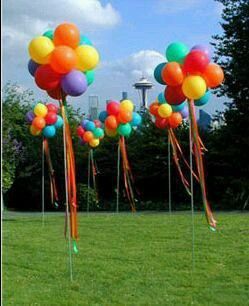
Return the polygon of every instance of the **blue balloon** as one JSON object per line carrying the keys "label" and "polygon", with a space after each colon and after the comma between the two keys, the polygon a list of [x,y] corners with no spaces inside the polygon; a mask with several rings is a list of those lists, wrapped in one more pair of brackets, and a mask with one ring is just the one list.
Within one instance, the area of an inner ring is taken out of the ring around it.
{"label": "blue balloon", "polygon": [[43,136],[47,138],[51,138],[55,136],[56,132],[56,129],[54,125],[50,125],[46,126],[43,130]]}
{"label": "blue balloon", "polygon": [[166,103],[166,99],[165,98],[164,93],[160,93],[158,96],[158,100],[159,104],[163,104]]}
{"label": "blue balloon", "polygon": [[88,131],[94,131],[95,127],[96,127],[94,122],[92,121],[88,121],[85,126],[85,129]]}
{"label": "blue balloon", "polygon": [[166,64],[166,62],[162,63],[157,66],[156,67],[154,71],[154,77],[158,83],[163,84],[161,85],[165,85],[165,83],[162,78],[161,74],[162,70]]}
{"label": "blue balloon", "polygon": [[130,121],[131,126],[139,126],[141,124],[142,120],[142,119],[141,115],[135,112],[132,113],[132,118],[131,123]]}
{"label": "blue balloon", "polygon": [[171,105],[173,112],[178,112],[182,111],[187,104],[185,103],[187,102],[184,102],[178,105]]}
{"label": "blue balloon", "polygon": [[28,63],[28,69],[30,74],[34,77],[35,73],[37,69],[40,65],[32,60],[31,58]]}
{"label": "blue balloon", "polygon": [[99,115],[99,120],[103,123],[104,123],[106,118],[108,117],[108,113],[105,111],[101,111]]}
{"label": "blue balloon", "polygon": [[187,119],[189,116],[189,112],[187,104],[186,104],[182,110],[180,112],[182,116],[183,119]]}
{"label": "blue balloon", "polygon": [[86,124],[90,121],[87,119],[83,119],[81,123],[81,125],[85,130],[86,128]]}
{"label": "blue balloon", "polygon": [[198,106],[202,106],[206,104],[207,104],[207,103],[209,100],[211,96],[211,92],[209,90],[199,99],[194,101],[195,105]]}
{"label": "blue balloon", "polygon": [[92,46],[93,45],[89,38],[88,37],[84,35],[80,35],[80,41],[79,45],[88,45]]}
{"label": "blue balloon", "polygon": [[58,129],[62,127],[64,123],[64,122],[61,116],[59,115],[57,115],[57,120],[55,124],[54,125],[56,129]]}

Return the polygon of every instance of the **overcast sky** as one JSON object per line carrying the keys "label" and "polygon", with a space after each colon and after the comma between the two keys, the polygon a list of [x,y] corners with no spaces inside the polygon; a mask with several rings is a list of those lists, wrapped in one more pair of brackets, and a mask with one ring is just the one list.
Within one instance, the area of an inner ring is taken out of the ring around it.
{"label": "overcast sky", "polygon": [[[84,111],[88,108],[88,96],[94,94],[99,95],[101,109],[107,99],[120,100],[122,91],[127,91],[130,98],[139,106],[139,97],[132,84],[144,75],[155,84],[149,95],[149,101],[152,102],[159,93],[163,90],[163,86],[157,85],[153,77],[153,71],[156,65],[165,60],[165,48],[172,41],[182,41],[190,47],[196,44],[210,44],[212,35],[222,32],[219,24],[222,8],[220,4],[212,0],[117,0],[113,1],[83,0],[3,0],[3,32],[2,36],[3,42],[3,85],[9,80],[18,83],[24,88],[29,88],[34,90],[37,99],[48,100],[44,92],[36,88],[33,78],[28,74],[27,63],[29,59],[27,48],[30,40],[34,37],[41,34],[46,30],[66,21],[73,22],[79,27],[80,31],[91,39],[101,56],[101,62],[96,71],[95,82],[90,86],[85,94],[79,98],[70,98],[70,102]],[[211,102],[203,108],[211,113],[222,109],[224,99],[213,97]]]}

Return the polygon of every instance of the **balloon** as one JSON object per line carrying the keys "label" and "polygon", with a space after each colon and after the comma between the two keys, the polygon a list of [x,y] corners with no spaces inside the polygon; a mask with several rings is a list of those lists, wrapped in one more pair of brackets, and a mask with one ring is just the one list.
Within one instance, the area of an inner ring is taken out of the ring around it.
{"label": "balloon", "polygon": [[202,75],[205,80],[208,87],[213,88],[217,87],[218,86],[223,82],[224,78],[224,74],[222,68],[218,65],[214,63],[210,63],[206,68]]}
{"label": "balloon", "polygon": [[54,125],[50,125],[48,126],[47,126],[44,128],[42,134],[43,132],[43,136],[47,138],[51,138],[55,136],[56,132],[56,127],[55,129]]}
{"label": "balloon", "polygon": [[89,38],[83,35],[80,35],[80,41],[79,45],[88,45],[92,46],[92,43]]}
{"label": "balloon", "polygon": [[43,37],[44,36],[52,40],[53,40],[54,33],[53,30],[47,30],[47,31],[43,33]]}
{"label": "balloon", "polygon": [[53,112],[57,114],[59,109],[58,106],[52,103],[50,103],[46,104],[46,105],[48,112]]}
{"label": "balloon", "polygon": [[96,119],[95,121],[94,119],[95,126],[99,128],[101,128],[102,124],[100,120]]}
{"label": "balloon", "polygon": [[182,122],[182,117],[180,113],[178,112],[174,113],[172,113],[172,114],[168,119],[168,123],[170,128],[177,128]]}
{"label": "balloon", "polygon": [[116,117],[112,115],[110,115],[106,118],[105,123],[105,124],[107,128],[112,130],[116,129],[118,125],[117,122]]}
{"label": "balloon", "polygon": [[186,102],[183,102],[183,103],[176,105],[171,105],[173,113],[174,112],[179,112],[184,109],[185,106],[187,105]]}
{"label": "balloon", "polygon": [[61,88],[60,85],[55,88],[51,90],[47,91],[47,94],[52,98],[56,100],[62,100],[66,95]]}
{"label": "balloon", "polygon": [[83,146],[84,145],[87,143],[81,138],[79,140],[79,144]]}
{"label": "balloon", "polygon": [[28,123],[31,124],[33,120],[35,117],[35,115],[33,111],[29,111],[28,113],[27,111],[25,118]]}
{"label": "balloon", "polygon": [[87,89],[87,81],[85,75],[79,71],[75,70],[73,70],[64,76],[61,81],[61,86],[64,92],[69,95],[72,96],[79,96],[84,93]]}
{"label": "balloon", "polygon": [[150,113],[155,116],[158,116],[159,103],[157,102],[152,102],[154,103],[150,104],[149,109]]}
{"label": "balloon", "polygon": [[165,97],[168,104],[173,105],[177,105],[183,103],[186,98],[182,90],[182,86],[167,86],[165,90]]}
{"label": "balloon", "polygon": [[141,115],[135,112],[133,112],[132,115],[132,121],[130,122],[131,126],[139,126],[141,124],[142,120],[142,119]]}
{"label": "balloon", "polygon": [[37,118],[36,116],[32,122],[32,124],[35,128],[40,130],[44,128],[46,124],[45,119],[43,117],[37,116]]}
{"label": "balloon", "polygon": [[156,118],[155,122],[155,126],[160,129],[163,129],[168,128],[168,118]]}
{"label": "balloon", "polygon": [[209,100],[211,96],[211,92],[209,90],[199,99],[194,101],[195,105],[198,106],[202,106],[206,104]]}
{"label": "balloon", "polygon": [[162,78],[165,83],[170,86],[177,86],[182,84],[184,78],[184,74],[181,67],[179,63],[175,62],[171,62],[166,64],[162,71]]}
{"label": "balloon", "polygon": [[28,63],[28,69],[30,74],[34,77],[35,73],[37,69],[40,65],[32,60],[31,58]]}
{"label": "balloon", "polygon": [[30,133],[34,136],[39,136],[40,135],[42,130],[41,129],[37,129],[35,126],[31,125],[30,128]]}
{"label": "balloon", "polygon": [[133,112],[134,108],[134,106],[132,102],[132,101],[125,99],[127,100],[123,100],[120,104],[120,110],[125,110],[131,112]]}
{"label": "balloon", "polygon": [[191,50],[191,51],[195,50],[199,50],[205,53],[209,60],[210,62],[211,58],[211,51],[209,47],[207,46],[200,45],[196,45],[192,47]]}
{"label": "balloon", "polygon": [[35,81],[38,87],[44,90],[50,90],[54,89],[59,86],[61,77],[61,75],[53,70],[50,65],[42,65],[38,67],[35,73]]}
{"label": "balloon", "polygon": [[85,72],[85,74],[87,81],[88,86],[92,84],[94,80],[94,71],[93,70],[89,70]]}
{"label": "balloon", "polygon": [[39,36],[33,39],[32,39],[28,47],[30,56],[32,60],[39,64],[45,64],[49,63],[51,54],[54,49],[54,45],[52,41],[48,38],[44,36]]}
{"label": "balloon", "polygon": [[128,111],[124,109],[121,109],[117,117],[119,123],[127,123],[131,121],[132,119],[132,112]]}
{"label": "balloon", "polygon": [[104,135],[104,133],[103,129],[98,127],[99,128],[95,128],[93,132],[94,137],[97,138],[102,138]]}
{"label": "balloon", "polygon": [[53,112],[48,111],[47,116],[46,114],[45,120],[47,125],[52,125],[56,123],[57,119],[57,114]]}
{"label": "balloon", "polygon": [[191,76],[186,77],[183,83],[182,88],[183,91],[185,95],[188,99],[195,99],[195,100],[199,99],[205,94],[206,90],[206,85],[205,81],[202,77],[198,76],[193,76],[189,75]]}
{"label": "balloon", "polygon": [[160,117],[165,118],[169,117],[171,115],[172,111],[172,109],[170,105],[166,103],[165,104],[161,104],[158,109],[158,113]]}
{"label": "balloon", "polygon": [[99,120],[103,123],[104,123],[106,118],[108,117],[108,113],[105,111],[101,111],[99,115]]}
{"label": "balloon", "polygon": [[129,136],[132,130],[131,125],[128,123],[124,123],[126,124],[120,124],[118,127],[118,131],[119,135],[124,136]]}
{"label": "balloon", "polygon": [[107,105],[107,111],[108,115],[112,115],[117,116],[119,112],[120,108],[120,103],[115,101],[110,101]]}
{"label": "balloon", "polygon": [[166,50],[166,57],[169,62],[177,62],[182,64],[186,55],[188,54],[189,50],[186,45],[180,42],[174,42],[169,45]]}
{"label": "balloon", "polygon": [[85,129],[88,131],[94,131],[95,127],[95,125],[93,121],[88,121],[85,126]]}
{"label": "balloon", "polygon": [[187,104],[186,104],[182,110],[180,112],[182,116],[183,119],[185,119],[189,117],[189,112]]}
{"label": "balloon", "polygon": [[82,46],[78,46],[75,50],[77,57],[77,69],[84,71],[90,70],[94,69],[97,65],[99,61],[99,55],[97,51],[94,47],[87,45],[80,45]]}
{"label": "balloon", "polygon": [[86,142],[90,142],[94,137],[92,132],[90,131],[86,131],[83,136],[83,140]]}
{"label": "balloon", "polygon": [[68,46],[72,48],[76,48],[79,44],[80,40],[80,33],[77,27],[77,26],[72,23],[63,23],[56,27],[54,34],[54,38],[53,40],[55,45],[57,46],[61,45]]}
{"label": "balloon", "polygon": [[154,71],[154,77],[158,83],[163,84],[161,85],[165,85],[165,83],[162,78],[161,71],[162,73],[162,70],[167,63],[165,62],[166,63],[161,63],[157,66],[156,67]]}
{"label": "balloon", "polygon": [[87,123],[91,120],[85,119],[83,119],[81,123],[81,125],[85,130],[86,128]]}
{"label": "balloon", "polygon": [[209,59],[207,55],[202,51],[198,50],[193,50],[187,55],[184,61],[183,68],[183,69],[185,73],[194,74],[198,74],[203,73],[203,72],[209,63]]}
{"label": "balloon", "polygon": [[105,132],[107,136],[111,137],[115,137],[117,134],[117,130],[116,129],[112,130],[113,129],[107,129],[109,128],[105,127]]}
{"label": "balloon", "polygon": [[157,99],[160,105],[161,104],[166,103],[166,102],[165,98],[164,93],[160,93],[157,98]]}
{"label": "balloon", "polygon": [[85,131],[82,126],[78,126],[76,131],[78,136],[80,137],[84,137],[83,136],[85,132]]}
{"label": "balloon", "polygon": [[65,74],[72,70],[72,69],[76,68],[77,61],[77,57],[75,51],[71,48],[67,46],[56,46],[54,50],[51,55],[50,64],[53,70],[61,74]]}
{"label": "balloon", "polygon": [[34,106],[34,111],[35,115],[40,117],[44,117],[46,116],[48,111],[46,105],[45,105],[41,103],[37,103],[35,107]]}
{"label": "balloon", "polygon": [[99,139],[93,138],[95,139],[93,139],[89,141],[89,145],[92,147],[97,147],[98,146],[100,142]]}
{"label": "balloon", "polygon": [[64,123],[63,118],[59,115],[57,115],[57,120],[54,125],[56,129],[58,129],[62,127]]}

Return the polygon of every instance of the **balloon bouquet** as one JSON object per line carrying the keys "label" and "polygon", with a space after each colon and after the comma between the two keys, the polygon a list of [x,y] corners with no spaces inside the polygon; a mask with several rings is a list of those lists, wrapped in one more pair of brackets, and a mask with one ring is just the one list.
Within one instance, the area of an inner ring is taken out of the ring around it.
{"label": "balloon bouquet", "polygon": [[87,207],[87,212],[89,212],[89,198],[90,184],[91,168],[92,170],[92,178],[94,190],[96,195],[96,200],[98,204],[98,196],[96,184],[96,174],[97,176],[96,163],[94,159],[93,150],[93,149],[99,146],[100,142],[104,137],[104,131],[102,128],[102,124],[99,120],[83,119],[77,129],[77,134],[79,138],[80,144],[84,146],[87,145],[89,146],[88,161],[88,186]]}
{"label": "balloon bouquet", "polygon": [[131,136],[132,130],[137,128],[142,122],[142,118],[139,113],[134,111],[134,105],[132,101],[126,99],[120,102],[116,101],[109,101],[106,106],[106,110],[99,113],[99,120],[104,124],[105,128],[105,132],[107,136],[112,137],[119,137],[118,153],[117,176],[117,200],[116,211],[119,212],[119,181],[120,171],[119,173],[120,165],[120,154],[121,152],[123,171],[124,181],[126,192],[127,197],[130,203],[132,211],[134,212],[136,211],[134,193],[132,187],[132,182],[134,185],[134,180],[128,158],[125,141],[125,138]]}
{"label": "balloon bouquet", "polygon": [[94,76],[93,70],[97,65],[99,61],[99,55],[96,49],[92,45],[88,38],[81,34],[77,26],[71,23],[62,23],[53,30],[46,31],[43,35],[38,36],[31,40],[28,48],[31,59],[28,65],[29,71],[34,78],[37,85],[40,89],[45,90],[50,97],[59,101],[62,115],[64,122],[64,143],[66,198],[66,202],[67,212],[70,207],[70,221],[67,217],[66,229],[70,222],[70,232],[69,237],[73,239],[74,250],[77,251],[76,242],[78,237],[77,220],[77,205],[75,175],[75,166],[74,155],[71,136],[66,110],[67,105],[66,98],[67,95],[74,97],[80,96],[86,91],[88,86],[93,82]]}
{"label": "balloon bouquet", "polygon": [[54,171],[51,159],[48,141],[48,139],[54,137],[56,134],[57,129],[62,128],[63,124],[63,119],[58,113],[59,109],[55,104],[51,103],[45,104],[37,103],[32,111],[27,112],[26,117],[26,121],[28,124],[31,135],[36,136],[43,136],[42,149],[42,205],[43,223],[44,221],[44,155],[46,156],[46,160],[48,164],[50,182],[51,194],[51,202],[58,208],[58,194],[55,180]]}
{"label": "balloon bouquet", "polygon": [[167,103],[173,106],[181,107],[182,103],[186,100],[188,105],[190,126],[190,141],[191,149],[193,143],[193,150],[196,162],[202,194],[203,202],[208,223],[211,229],[215,230],[216,226],[216,222],[214,218],[207,199],[205,180],[200,140],[198,130],[195,112],[195,106],[202,106],[206,104],[211,97],[210,89],[217,87],[223,82],[224,76],[222,68],[217,64],[210,62],[211,58],[210,50],[206,47],[201,45],[195,45],[190,51],[185,44],[178,42],[170,44],[166,50],[166,57],[168,61],[160,64],[155,68],[154,76],[159,83],[166,86],[164,93],[164,96]]}

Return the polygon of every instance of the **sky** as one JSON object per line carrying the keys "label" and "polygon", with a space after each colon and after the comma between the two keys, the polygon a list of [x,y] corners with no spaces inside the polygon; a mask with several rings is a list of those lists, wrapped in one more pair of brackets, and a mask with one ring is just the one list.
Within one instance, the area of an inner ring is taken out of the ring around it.
{"label": "sky", "polygon": [[[65,0],[2,0],[2,24],[3,28],[2,37],[3,47],[2,68],[3,86],[7,81],[16,82],[24,89],[30,88],[34,91],[36,99],[46,101],[51,100],[44,91],[38,89],[27,69],[27,64],[29,59],[28,50],[28,45],[31,39],[63,22],[74,22],[79,28],[82,34],[88,36],[100,54],[101,61],[95,72],[95,81],[81,97],[68,99],[71,104],[85,112],[88,108],[88,95],[98,95],[100,110],[104,109],[106,100],[120,100],[122,91],[128,91],[128,97],[139,106],[139,95],[132,85],[143,76],[147,77],[155,86],[149,92],[148,99],[149,103],[154,101],[157,96],[164,88],[153,79],[153,71],[156,65],[165,61],[165,51],[168,44],[174,41],[182,41],[190,47],[196,44],[209,44],[212,40],[212,35],[221,33],[222,29],[220,25],[222,8],[221,4],[213,0]],[[224,99],[213,96],[211,101],[202,108],[212,114],[217,110],[222,110]]]}

